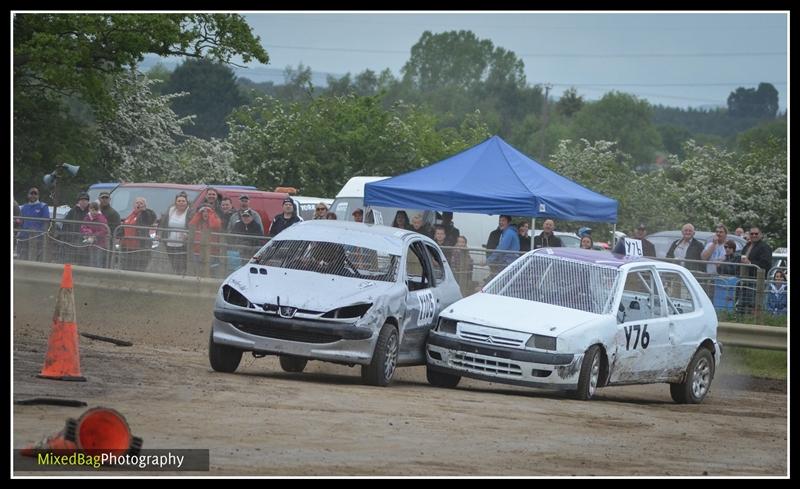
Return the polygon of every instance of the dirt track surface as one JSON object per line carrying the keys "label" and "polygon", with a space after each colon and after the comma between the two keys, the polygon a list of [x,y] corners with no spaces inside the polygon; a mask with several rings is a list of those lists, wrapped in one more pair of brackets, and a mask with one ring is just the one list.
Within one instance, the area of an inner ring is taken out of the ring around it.
{"label": "dirt track surface", "polygon": [[[210,471],[193,475],[510,476],[568,476],[611,475],[634,476],[787,476],[787,399],[785,382],[726,376],[722,367],[705,402],[700,405],[674,405],[666,385],[600,388],[596,401],[578,402],[557,393],[498,385],[464,379],[458,389],[437,389],[426,384],[424,366],[400,369],[393,385],[387,388],[362,386],[357,369],[311,361],[304,374],[282,373],[276,357],[256,359],[246,354],[236,374],[213,373],[207,360],[208,325],[185,326],[184,332],[142,337],[123,325],[109,325],[109,330],[130,332],[118,338],[135,342],[131,348],[80,338],[82,374],[89,380],[83,384],[35,378],[42,367],[47,341],[40,328],[29,328],[23,318],[14,318],[14,400],[45,396],[85,400],[89,405],[115,408],[127,418],[134,435],[144,438],[144,448],[210,448]],[[18,449],[62,429],[68,416],[77,418],[86,408],[14,405],[13,446]]]}

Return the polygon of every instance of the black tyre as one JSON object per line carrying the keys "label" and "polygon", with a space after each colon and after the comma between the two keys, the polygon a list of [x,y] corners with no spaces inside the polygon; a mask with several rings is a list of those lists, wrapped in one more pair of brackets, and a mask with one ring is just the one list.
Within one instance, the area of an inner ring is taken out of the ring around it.
{"label": "black tyre", "polygon": [[396,370],[399,347],[399,339],[397,329],[391,323],[385,323],[382,328],[379,335],[371,363],[363,366],[361,371],[362,379],[367,385],[382,386],[387,386],[391,381]]}
{"label": "black tyre", "polygon": [[577,389],[576,391],[572,391],[572,395],[579,400],[589,400],[594,396],[600,379],[602,356],[599,345],[593,345],[586,351],[582,362]]}
{"label": "black tyre", "polygon": [[231,373],[235,371],[240,363],[243,351],[239,349],[229,346],[215,343],[213,339],[213,330],[209,339],[209,359],[212,369],[219,372]]}
{"label": "black tyre", "polygon": [[708,349],[701,347],[696,352],[689,364],[683,383],[670,384],[670,393],[672,398],[676,403],[683,404],[696,404],[701,403],[708,393],[714,375],[715,369],[714,359],[712,354]]}
{"label": "black tyre", "polygon": [[295,356],[287,355],[281,355],[279,359],[281,367],[285,372],[298,373],[302,372],[307,364],[308,360],[304,358]]}
{"label": "black tyre", "polygon": [[453,374],[432,370],[428,365],[427,370],[427,379],[430,384],[437,387],[449,388],[453,388],[457,386],[461,380],[461,376]]}

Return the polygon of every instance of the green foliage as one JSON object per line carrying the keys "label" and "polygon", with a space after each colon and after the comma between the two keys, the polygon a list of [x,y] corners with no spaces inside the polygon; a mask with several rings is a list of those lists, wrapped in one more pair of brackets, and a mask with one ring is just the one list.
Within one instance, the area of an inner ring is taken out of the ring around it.
{"label": "green foliage", "polygon": [[788,126],[786,121],[782,120],[778,120],[763,123],[756,127],[739,134],[736,139],[736,148],[740,151],[745,151],[765,144],[769,144],[769,140],[774,140],[784,145],[787,143]]}
{"label": "green foliage", "polygon": [[228,130],[225,120],[233,109],[244,104],[245,99],[235,81],[236,77],[230,67],[207,60],[189,60],[177,67],[161,90],[164,94],[187,92],[187,95],[172,100],[172,108],[179,117],[194,116],[193,123],[184,128],[183,133],[205,139],[227,137]]}
{"label": "green foliage", "polygon": [[616,141],[619,149],[631,155],[634,165],[652,163],[655,158],[655,151],[662,147],[661,137],[652,122],[652,109],[648,102],[638,99],[634,96],[618,92],[608,92],[600,101],[586,104],[574,117],[574,137],[595,141],[601,140],[610,141]]}
{"label": "green foliage", "polygon": [[237,159],[235,166],[245,177],[246,181],[264,188],[287,185],[299,188],[304,193],[316,195],[332,195],[353,175],[393,175],[415,169],[476,144],[489,135],[477,116],[466,118],[459,128],[436,130],[436,117],[413,106],[396,104],[389,109],[383,108],[378,97],[360,97],[349,95],[344,97],[320,96],[306,103],[284,103],[272,98],[259,98],[250,106],[236,109],[231,117],[231,140]]}
{"label": "green foliage", "polygon": [[735,374],[774,379],[787,379],[787,352],[739,347],[724,347],[720,371],[729,374]]}
{"label": "green foliage", "polygon": [[583,97],[577,94],[577,91],[573,86],[564,92],[562,96],[556,104],[556,112],[565,117],[569,118],[571,117],[582,109],[584,105]]}
{"label": "green foliage", "polygon": [[684,155],[683,148],[684,143],[692,137],[691,133],[684,127],[673,125],[657,125],[656,127],[661,137],[663,147],[668,153],[676,155],[683,159]]}
{"label": "green foliage", "polygon": [[740,87],[730,94],[727,100],[729,113],[735,117],[775,118],[779,107],[778,98],[778,92],[772,84],[768,83],[760,83],[757,89]]}

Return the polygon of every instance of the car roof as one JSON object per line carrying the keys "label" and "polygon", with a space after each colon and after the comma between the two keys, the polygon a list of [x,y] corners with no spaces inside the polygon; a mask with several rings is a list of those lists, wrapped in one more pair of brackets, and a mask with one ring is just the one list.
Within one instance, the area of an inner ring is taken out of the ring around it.
{"label": "car roof", "polygon": [[384,250],[390,253],[401,255],[407,241],[415,237],[421,238],[427,243],[436,245],[433,240],[416,232],[382,225],[358,223],[351,221],[327,220],[311,220],[298,223],[287,228],[273,239],[280,240],[308,240],[315,241],[336,242],[369,248]]}
{"label": "car roof", "polygon": [[645,257],[628,256],[612,253],[607,251],[580,249],[582,248],[556,247],[554,248],[540,248],[529,252],[529,254],[546,255],[577,261],[610,267],[619,268],[625,265],[633,263],[665,263]]}
{"label": "car roof", "polygon": [[386,179],[390,177],[382,176],[357,176],[349,179],[337,194],[336,198],[364,198],[364,188],[365,184]]}

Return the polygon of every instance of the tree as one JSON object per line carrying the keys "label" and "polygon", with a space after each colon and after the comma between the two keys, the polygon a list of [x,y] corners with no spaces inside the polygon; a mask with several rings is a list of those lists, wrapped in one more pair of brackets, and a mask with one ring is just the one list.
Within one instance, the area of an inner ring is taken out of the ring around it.
{"label": "tree", "polygon": [[565,90],[562,96],[556,104],[555,110],[559,114],[569,118],[581,110],[584,104],[583,97],[577,94],[577,90],[573,87],[569,88],[570,89]]}
{"label": "tree", "polygon": [[426,91],[440,88],[455,89],[473,89],[478,83],[485,82],[496,85],[510,84],[519,88],[525,88],[524,63],[516,58],[515,54],[502,48],[495,48],[491,40],[480,40],[470,31],[461,30],[435,34],[425,30],[418,42],[411,48],[411,57],[402,69],[405,81],[421,91]]}
{"label": "tree", "polygon": [[760,83],[757,89],[739,87],[729,95],[727,102],[730,115],[737,117],[775,118],[779,108],[778,99],[778,92],[772,84],[768,83]]}
{"label": "tree", "polygon": [[345,96],[319,96],[308,101],[287,103],[268,97],[259,98],[251,106],[241,107],[232,113],[230,140],[237,158],[235,168],[252,184],[267,188],[283,185],[293,186],[311,195],[333,195],[352,175],[393,175],[418,168],[464,149],[486,138],[489,134],[477,115],[465,118],[458,128],[437,129],[437,117],[413,106],[398,103],[387,109],[383,107],[379,96],[359,97],[353,94]]}
{"label": "tree", "polygon": [[184,128],[184,133],[205,139],[218,138],[225,138],[228,133],[226,118],[234,108],[244,104],[245,98],[240,91],[233,71],[227,66],[207,60],[195,60],[189,59],[176,68],[162,89],[163,93],[174,93],[187,92],[187,95],[172,100],[172,108],[179,117],[194,115],[193,124]]}
{"label": "tree", "polygon": [[652,122],[652,109],[648,102],[629,94],[613,91],[604,95],[598,102],[588,103],[574,116],[574,137],[595,141],[617,141],[619,150],[632,155],[634,165],[653,163],[655,159],[655,151],[662,147],[661,137]]}
{"label": "tree", "polygon": [[77,94],[94,105],[103,105],[110,102],[106,89],[107,75],[119,73],[141,61],[146,53],[168,56],[183,56],[195,58],[209,58],[229,63],[234,55],[240,55],[245,63],[255,59],[266,64],[269,58],[258,37],[254,36],[242,16],[235,14],[29,14],[15,14],[13,22],[14,36],[13,60],[15,96],[34,93],[48,97],[64,94]]}

